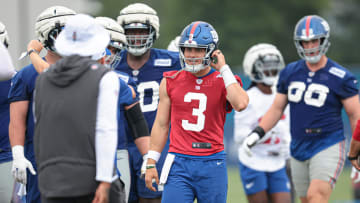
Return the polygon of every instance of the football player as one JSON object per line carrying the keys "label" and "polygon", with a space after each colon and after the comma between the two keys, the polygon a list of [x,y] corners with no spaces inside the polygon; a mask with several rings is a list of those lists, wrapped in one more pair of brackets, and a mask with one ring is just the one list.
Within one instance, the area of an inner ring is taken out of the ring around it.
{"label": "football player", "polygon": [[[9,105],[7,97],[9,92],[11,82],[10,77],[8,80],[2,81],[0,83],[0,202],[10,202],[14,184],[14,178],[8,175],[11,170],[12,162],[11,147],[10,147],[8,131],[9,127]],[[9,45],[9,38],[4,24],[0,21],[0,37],[1,49],[4,48],[4,53],[8,53],[6,49]],[[1,58],[6,60],[5,55],[2,54]],[[1,63],[5,63],[5,61],[1,60]],[[13,66],[11,64],[12,70],[14,70]],[[12,60],[8,60],[10,64]],[[11,77],[13,75],[8,75]]]}
{"label": "football player", "polygon": [[[267,133],[271,134],[267,140],[262,140],[252,150],[252,154],[249,155],[240,147],[238,151],[240,174],[244,190],[250,203],[261,202],[290,202],[290,182],[286,172],[286,161],[289,157],[290,132],[289,131],[289,114],[288,109],[274,128]],[[279,50],[273,45],[265,43],[260,43],[251,47],[246,53],[243,62],[243,66],[245,74],[250,77],[251,81],[250,87],[247,91],[250,101],[248,107],[243,111],[234,113],[234,139],[236,143],[242,144],[243,141],[251,131],[253,127],[257,125],[270,106],[275,97],[275,93],[272,88],[276,81],[280,71],[285,66],[283,58]]]}
{"label": "football player", "polygon": [[[119,64],[115,69],[126,73],[136,82],[140,100],[140,106],[149,127],[149,133],[151,131],[156,114],[159,98],[159,87],[163,72],[180,69],[179,55],[177,53],[159,49],[151,48],[154,42],[159,36],[159,19],[155,10],[143,3],[135,3],[129,5],[121,10],[119,15],[116,21],[124,28],[126,39],[125,50],[120,54],[122,59]],[[132,180],[129,202],[140,200],[140,202],[160,202],[161,194],[160,190],[156,192],[148,190],[145,186],[144,179],[141,178],[141,167],[144,159],[146,161],[146,154],[143,157],[129,136],[129,142],[128,149],[130,157],[130,164]],[[166,156],[167,151],[165,148],[158,165],[157,168],[161,172],[162,164]],[[148,151],[145,148],[143,150]]]}
{"label": "football player", "polygon": [[316,15],[309,15],[300,19],[296,25],[294,33],[294,40],[296,48],[301,59],[289,64],[281,71],[277,86],[277,93],[273,103],[258,125],[245,140],[243,145],[244,149],[250,151],[252,146],[258,143],[259,139],[265,136],[268,131],[281,119],[286,105],[290,103],[290,110],[291,142],[290,146],[291,154],[291,171],[296,193],[300,198],[302,202],[328,202],[331,193],[344,165],[345,159],[345,141],[341,111],[343,106],[349,118],[352,129],[355,129],[356,122],[360,116],[360,109],[356,77],[346,69],[325,55],[330,45],[329,39],[330,33],[330,27],[324,19]]}
{"label": "football player", "polygon": [[[147,153],[149,144],[149,134],[147,124],[141,111],[138,97],[135,96],[136,84],[128,74],[115,70],[119,78],[124,81],[134,89],[134,96],[133,98],[130,91],[128,97],[122,97],[119,101],[119,105],[120,115],[118,119],[119,126],[125,126],[118,129],[117,163],[116,161],[117,168],[120,172],[122,181],[125,183],[126,201],[128,200],[130,189],[130,178],[129,155],[127,148],[127,135],[135,135],[133,138],[136,145],[141,154],[144,155]],[[124,31],[122,27],[113,19],[106,17],[95,17],[96,22],[103,26],[110,34],[110,43],[108,48],[111,52],[111,56],[107,58],[106,62],[113,68],[117,66],[121,59],[120,54],[121,50],[126,42]],[[120,93],[123,94],[123,87],[120,87]],[[130,127],[133,133],[129,132],[129,127]]]}
{"label": "football player", "polygon": [[[219,38],[216,31],[209,23],[198,21],[190,24],[183,30],[179,44],[180,61],[183,70],[164,73],[164,77],[161,82],[159,91],[160,99],[155,122],[151,134],[150,148],[146,168],[146,185],[150,190],[157,191],[152,183],[154,178],[156,183],[164,186],[162,202],[176,203],[193,202],[196,197],[198,202],[225,203],[227,198],[227,178],[226,158],[223,140],[226,114],[233,109],[240,111],[246,108],[249,99],[242,86],[240,78],[234,76],[230,68],[226,63],[224,55],[217,48]],[[170,122],[171,124],[169,153],[166,158],[159,182],[157,167],[157,163],[168,137]]]}
{"label": "football player", "polygon": [[[10,114],[9,135],[13,158],[12,172],[15,179],[19,182],[26,185],[26,189],[27,193],[26,198],[26,202],[40,202],[40,195],[38,187],[38,183],[36,173],[36,168],[33,145],[34,122],[32,109],[33,97],[33,92],[35,85],[35,81],[38,74],[31,63],[19,71],[12,79],[12,85],[10,89],[8,98],[10,103]],[[75,12],[68,8],[60,6],[54,6],[44,10],[37,18],[35,25],[36,35],[38,39],[47,48],[47,52],[45,59],[47,63],[52,64],[56,62],[60,57],[56,52],[54,45],[54,41],[69,17],[75,14]],[[26,52],[30,55],[38,55],[34,49],[31,49]]]}
{"label": "football player", "polygon": [[180,39],[180,36],[178,36],[170,42],[167,48],[167,50],[177,52],[179,52],[179,47],[178,47]]}

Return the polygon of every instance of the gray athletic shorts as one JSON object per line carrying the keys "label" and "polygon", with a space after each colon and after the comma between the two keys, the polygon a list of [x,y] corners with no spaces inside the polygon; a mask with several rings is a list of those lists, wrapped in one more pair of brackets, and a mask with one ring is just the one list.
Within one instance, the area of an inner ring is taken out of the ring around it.
{"label": "gray athletic shorts", "polygon": [[294,183],[295,189],[297,196],[302,197],[306,197],[309,186],[311,181],[315,179],[322,180],[327,182],[334,188],[336,181],[340,174],[343,168],[345,160],[345,141],[342,141],[333,145],[316,154],[308,160],[304,161],[299,161],[291,157],[291,169],[292,179]]}
{"label": "gray athletic shorts", "polygon": [[126,197],[125,198],[127,203],[128,201],[128,200],[130,189],[131,179],[130,174],[129,161],[129,157],[128,150],[124,149],[122,150],[117,150],[117,159],[116,163],[117,167],[121,174],[120,178],[123,182],[125,185],[125,193]]}
{"label": "gray athletic shorts", "polygon": [[6,162],[0,163],[0,202],[6,202],[10,203],[14,185],[14,180],[11,171],[12,165],[12,161],[8,161],[10,162]]}

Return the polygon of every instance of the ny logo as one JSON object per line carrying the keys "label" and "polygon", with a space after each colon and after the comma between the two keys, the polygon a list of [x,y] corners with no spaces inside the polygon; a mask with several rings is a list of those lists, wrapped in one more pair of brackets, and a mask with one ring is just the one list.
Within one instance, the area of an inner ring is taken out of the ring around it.
{"label": "ny logo", "polygon": [[312,27],[311,29],[310,27],[307,34],[306,29],[302,29],[302,37],[307,37],[305,38],[309,37],[310,37],[310,38],[314,36],[313,31]]}

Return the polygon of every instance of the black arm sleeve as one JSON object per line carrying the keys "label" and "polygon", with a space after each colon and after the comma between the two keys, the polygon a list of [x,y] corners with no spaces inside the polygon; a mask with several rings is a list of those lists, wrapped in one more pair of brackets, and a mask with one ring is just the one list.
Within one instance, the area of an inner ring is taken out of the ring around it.
{"label": "black arm sleeve", "polygon": [[132,135],[134,139],[136,139],[140,137],[149,136],[149,129],[147,125],[147,123],[141,110],[140,105],[138,102],[136,105],[125,111],[125,116],[127,120],[129,126],[132,131]]}

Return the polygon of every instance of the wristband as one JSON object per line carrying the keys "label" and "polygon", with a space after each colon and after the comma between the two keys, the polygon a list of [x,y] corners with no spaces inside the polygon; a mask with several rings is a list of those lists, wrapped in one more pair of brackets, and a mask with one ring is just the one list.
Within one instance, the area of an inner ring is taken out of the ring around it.
{"label": "wristband", "polygon": [[157,166],[154,164],[148,164],[147,166],[146,164],[146,169],[156,168],[155,167]]}
{"label": "wristband", "polygon": [[149,150],[147,154],[147,158],[151,158],[151,159],[155,160],[156,163],[159,159],[161,154],[158,152],[153,150]]}
{"label": "wristband", "polygon": [[38,52],[34,49],[32,49],[28,51],[27,54],[27,55],[31,56],[29,55],[34,52],[38,54]]}
{"label": "wristband", "polygon": [[256,133],[259,137],[260,139],[265,136],[265,132],[263,128],[259,126],[257,126],[252,132],[252,133]]}
{"label": "wristband", "polygon": [[352,157],[351,156],[347,156],[347,157],[349,161],[355,160],[359,157],[356,156]]}
{"label": "wristband", "polygon": [[220,68],[220,73],[224,81],[225,85],[225,87],[229,87],[228,86],[234,83],[237,83],[237,81],[229,66],[226,64]]}

